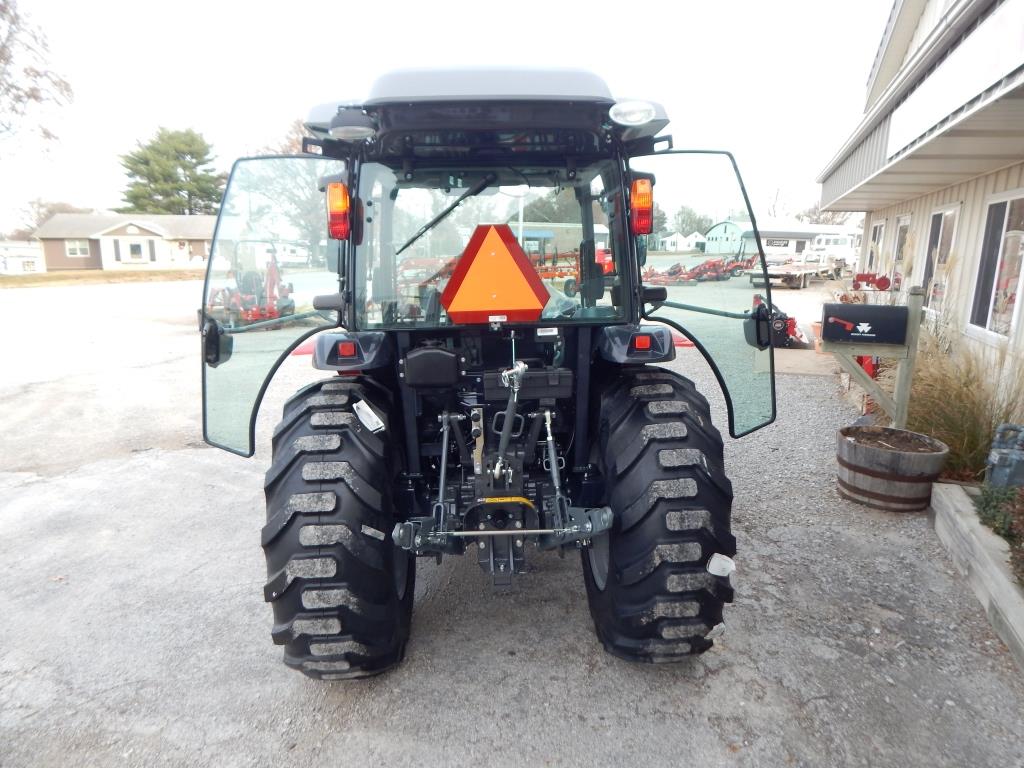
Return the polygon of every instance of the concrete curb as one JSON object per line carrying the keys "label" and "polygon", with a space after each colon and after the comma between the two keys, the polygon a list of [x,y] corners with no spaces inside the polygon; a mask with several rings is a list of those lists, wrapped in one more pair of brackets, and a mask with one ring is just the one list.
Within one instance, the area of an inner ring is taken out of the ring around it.
{"label": "concrete curb", "polygon": [[1024,670],[1024,591],[1014,578],[1008,563],[1008,547],[1007,542],[979,522],[973,502],[960,485],[938,483],[933,485],[930,516],[935,531],[952,558],[957,569],[966,576],[974,592],[982,604],[996,634],[1005,642],[1018,665]]}

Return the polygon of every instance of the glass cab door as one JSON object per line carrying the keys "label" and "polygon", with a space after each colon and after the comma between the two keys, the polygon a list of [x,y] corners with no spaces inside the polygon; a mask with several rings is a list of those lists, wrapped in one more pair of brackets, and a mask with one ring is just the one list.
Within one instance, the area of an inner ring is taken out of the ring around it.
{"label": "glass cab door", "polygon": [[654,234],[635,238],[643,284],[666,287],[668,301],[657,306],[645,305],[645,319],[662,320],[675,326],[694,342],[713,370],[723,390],[728,408],[730,434],[736,438],[771,423],[775,417],[774,362],[768,325],[770,291],[759,233],[732,155],[724,152],[668,151],[630,158],[629,165],[633,177],[648,176],[653,179],[654,213]]}
{"label": "glass cab door", "polygon": [[201,317],[203,340],[203,412],[204,440],[213,445],[244,456],[253,455],[256,411],[270,377],[289,352],[305,338],[323,328],[338,325],[338,312],[313,308],[314,296],[338,293],[342,243],[327,238],[325,205],[319,182],[322,177],[343,172],[343,162],[309,157],[265,157],[239,160],[234,165],[223,200],[208,263]]}

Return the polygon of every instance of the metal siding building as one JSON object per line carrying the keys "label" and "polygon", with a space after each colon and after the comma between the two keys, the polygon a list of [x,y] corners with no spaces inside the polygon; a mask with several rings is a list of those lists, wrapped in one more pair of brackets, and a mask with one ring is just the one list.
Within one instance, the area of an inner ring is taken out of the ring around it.
{"label": "metal siding building", "polygon": [[900,280],[903,287],[924,284],[930,309],[979,348],[1010,352],[1013,370],[1024,360],[1024,335],[1019,297],[1024,277],[1024,106],[1024,0],[895,0],[871,73],[863,121],[820,175],[822,208],[866,212],[860,267],[865,270],[888,274]]}

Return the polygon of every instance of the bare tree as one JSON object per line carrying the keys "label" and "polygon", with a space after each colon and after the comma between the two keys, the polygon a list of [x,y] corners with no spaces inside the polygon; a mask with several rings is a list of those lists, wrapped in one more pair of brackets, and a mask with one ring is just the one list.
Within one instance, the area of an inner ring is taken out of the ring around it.
{"label": "bare tree", "polygon": [[805,210],[796,214],[797,220],[812,224],[838,225],[845,224],[851,215],[849,212],[833,211],[823,211],[818,204],[815,204]]}
{"label": "bare tree", "polygon": [[297,118],[291,122],[287,131],[282,137],[279,142],[265,147],[264,151],[269,154],[292,155],[301,154],[302,150],[302,138],[310,135],[304,127],[303,120]]}
{"label": "bare tree", "polygon": [[77,207],[65,202],[36,199],[28,203],[22,214],[23,225],[19,228],[8,233],[6,237],[11,240],[28,240],[35,230],[54,215],[60,213],[91,213],[93,209]]}
{"label": "bare tree", "polygon": [[[0,138],[11,134],[19,128],[22,121],[33,109],[46,103],[67,104],[72,98],[72,87],[63,77],[48,69],[48,46],[45,36],[40,29],[31,24],[27,17],[19,11],[16,0],[0,0]],[[36,129],[45,140],[55,138],[46,126],[39,124]]]}

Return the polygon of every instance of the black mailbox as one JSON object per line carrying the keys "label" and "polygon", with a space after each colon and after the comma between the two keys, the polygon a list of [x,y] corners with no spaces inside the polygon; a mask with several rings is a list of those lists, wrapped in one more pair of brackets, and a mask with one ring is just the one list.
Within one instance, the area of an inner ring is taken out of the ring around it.
{"label": "black mailbox", "polygon": [[823,306],[822,329],[822,336],[824,340],[835,342],[904,345],[906,341],[908,310],[906,306],[896,306],[838,303],[828,303]]}

